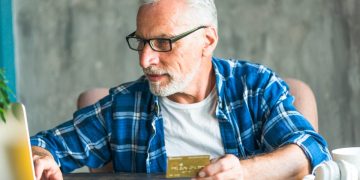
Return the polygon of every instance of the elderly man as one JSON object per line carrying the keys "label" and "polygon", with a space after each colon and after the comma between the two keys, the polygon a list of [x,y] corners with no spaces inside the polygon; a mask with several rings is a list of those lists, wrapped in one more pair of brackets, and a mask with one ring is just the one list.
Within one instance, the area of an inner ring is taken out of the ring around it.
{"label": "elderly man", "polygon": [[166,171],[166,160],[168,156],[209,154],[213,159],[212,163],[202,169],[196,178],[213,179],[281,179],[300,178],[307,174],[320,163],[330,158],[325,140],[317,133],[303,116],[296,111],[292,103],[294,98],[289,94],[287,85],[269,69],[261,65],[240,61],[218,59],[211,56],[218,42],[217,25],[217,13],[213,0],[154,0],[144,2],[138,10],[136,31],[126,37],[129,47],[138,52],[140,65],[145,75],[138,80],[110,89],[109,95],[93,105],[75,112],[73,119],[53,129],[39,133],[31,139],[36,173],[36,177],[53,178],[61,178],[61,172],[68,172],[85,165],[91,167],[100,167],[112,160],[114,172],[136,172],[157,173]]}

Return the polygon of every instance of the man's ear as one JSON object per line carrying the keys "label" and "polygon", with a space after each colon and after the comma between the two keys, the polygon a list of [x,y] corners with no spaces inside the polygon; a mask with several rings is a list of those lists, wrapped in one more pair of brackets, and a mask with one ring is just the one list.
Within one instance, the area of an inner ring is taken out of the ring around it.
{"label": "man's ear", "polygon": [[218,40],[218,36],[217,31],[215,27],[209,27],[205,29],[205,40],[203,49],[202,54],[203,57],[207,57],[212,56],[214,50],[215,50]]}

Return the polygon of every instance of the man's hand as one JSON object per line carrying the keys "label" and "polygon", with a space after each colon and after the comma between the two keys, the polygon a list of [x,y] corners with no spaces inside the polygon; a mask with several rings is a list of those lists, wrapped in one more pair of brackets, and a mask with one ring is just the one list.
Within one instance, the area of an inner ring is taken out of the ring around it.
{"label": "man's hand", "polygon": [[199,173],[197,178],[206,180],[211,179],[302,179],[306,175],[310,173],[311,168],[310,163],[303,151],[298,145],[293,144],[289,144],[282,147],[272,152],[252,157],[252,158],[241,160],[239,160],[236,156],[228,154],[217,160],[213,160],[212,163],[202,169]]}
{"label": "man's hand", "polygon": [[35,175],[37,180],[49,179],[50,180],[63,180],[61,171],[59,167],[56,163],[51,153],[44,149],[40,147],[33,146],[32,149],[32,155],[34,163]]}
{"label": "man's hand", "polygon": [[230,154],[229,154],[217,159],[213,159],[210,164],[204,167],[199,173],[197,178],[196,179],[206,180],[215,179],[230,179],[228,180],[235,179],[240,179],[240,180],[244,179],[245,175],[243,174],[245,173],[244,169],[241,164],[239,159],[234,155]]}

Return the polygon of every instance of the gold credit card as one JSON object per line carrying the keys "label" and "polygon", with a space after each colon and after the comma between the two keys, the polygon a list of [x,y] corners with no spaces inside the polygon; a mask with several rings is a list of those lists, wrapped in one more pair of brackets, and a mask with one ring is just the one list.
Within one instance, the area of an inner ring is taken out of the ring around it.
{"label": "gold credit card", "polygon": [[206,166],[206,165],[210,164],[210,156],[208,155],[199,155],[195,156],[186,156],[168,157],[167,160],[167,167],[166,178],[171,178],[190,177],[194,177],[198,175],[199,170]]}

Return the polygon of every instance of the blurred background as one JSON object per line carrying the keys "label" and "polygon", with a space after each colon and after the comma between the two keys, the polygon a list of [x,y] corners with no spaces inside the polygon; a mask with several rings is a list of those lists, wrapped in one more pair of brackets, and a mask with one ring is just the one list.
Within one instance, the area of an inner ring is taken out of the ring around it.
{"label": "blurred background", "polygon": [[[346,146],[360,146],[360,0],[217,0],[216,1],[219,20],[219,34],[220,40],[215,55],[224,58],[245,59],[264,64],[277,72],[282,77],[291,77],[299,79],[310,85],[316,96],[318,105],[320,133],[328,140],[331,149]],[[135,30],[135,18],[139,0],[13,0],[13,20],[15,52],[16,80],[18,101],[23,102],[27,108],[31,134],[50,128],[71,118],[76,108],[76,100],[79,94],[85,90],[97,87],[111,87],[138,78],[142,73],[138,65],[137,53],[127,47],[125,36]]]}

